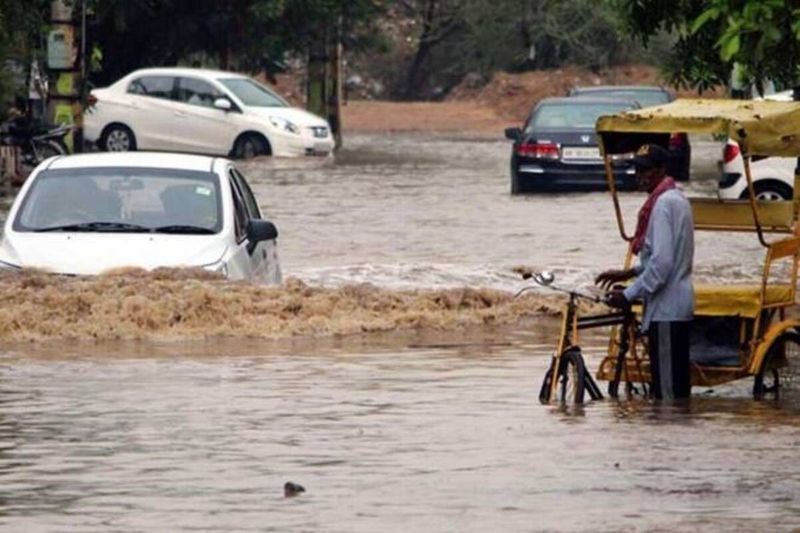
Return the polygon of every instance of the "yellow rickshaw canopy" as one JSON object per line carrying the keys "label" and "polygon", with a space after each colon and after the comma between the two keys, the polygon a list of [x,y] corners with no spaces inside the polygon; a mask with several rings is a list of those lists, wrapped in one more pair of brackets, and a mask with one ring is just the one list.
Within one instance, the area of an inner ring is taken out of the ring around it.
{"label": "yellow rickshaw canopy", "polygon": [[597,131],[603,139],[607,153],[622,153],[635,150],[636,146],[631,144],[631,134],[641,134],[638,144],[653,142],[658,138],[676,132],[726,135],[739,143],[744,153],[750,156],[800,156],[800,102],[755,101],[722,99],[678,99],[668,104],[623,112],[613,115],[599,117],[596,126]]}

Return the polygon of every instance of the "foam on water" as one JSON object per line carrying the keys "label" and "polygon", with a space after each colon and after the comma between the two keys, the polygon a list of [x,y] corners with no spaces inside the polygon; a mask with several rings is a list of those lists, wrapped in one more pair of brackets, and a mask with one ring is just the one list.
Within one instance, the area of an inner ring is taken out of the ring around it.
{"label": "foam on water", "polygon": [[126,270],[91,278],[57,276],[36,271],[0,275],[0,298],[5,302],[0,312],[0,340],[15,341],[57,339],[61,338],[83,340],[134,339],[169,340],[235,336],[264,338],[309,337],[415,329],[456,330],[470,326],[514,323],[524,318],[556,311],[562,302],[557,295],[527,294],[515,299],[513,293],[489,288],[394,289],[368,284],[342,284],[336,287],[315,287],[291,277],[280,288],[228,281],[201,270],[160,269],[153,272]]}

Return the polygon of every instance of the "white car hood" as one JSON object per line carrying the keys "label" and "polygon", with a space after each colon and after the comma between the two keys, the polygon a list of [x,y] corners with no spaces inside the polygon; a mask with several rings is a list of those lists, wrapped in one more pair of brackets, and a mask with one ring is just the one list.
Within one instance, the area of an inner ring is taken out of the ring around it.
{"label": "white car hood", "polygon": [[285,119],[300,127],[306,127],[321,126],[328,127],[327,121],[320,117],[300,108],[288,107],[247,107],[247,113],[255,116],[262,117],[268,120],[269,117],[277,117]]}
{"label": "white car hood", "polygon": [[158,267],[188,267],[209,265],[221,260],[227,247],[217,236],[103,233],[25,233],[6,235],[0,248],[0,259],[26,268],[38,268],[61,274],[95,275],[111,269],[126,267],[137,267],[149,270]]}

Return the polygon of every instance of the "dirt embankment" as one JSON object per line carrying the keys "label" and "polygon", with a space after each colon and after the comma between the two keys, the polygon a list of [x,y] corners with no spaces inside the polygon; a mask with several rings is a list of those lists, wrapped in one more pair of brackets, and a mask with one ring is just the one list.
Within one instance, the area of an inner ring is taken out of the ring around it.
{"label": "dirt embankment", "polygon": [[[577,67],[566,67],[561,69],[514,74],[502,72],[497,72],[487,84],[480,84],[468,79],[452,91],[444,102],[395,102],[355,100],[348,101],[343,110],[343,122],[346,130],[360,132],[404,131],[441,132],[464,134],[502,134],[503,128],[521,124],[533,106],[542,98],[554,96],[563,96],[574,86],[608,85],[665,85],[657,68],[645,65],[626,65],[612,68],[600,73]],[[696,93],[676,90],[668,87],[681,96],[697,96]]]}

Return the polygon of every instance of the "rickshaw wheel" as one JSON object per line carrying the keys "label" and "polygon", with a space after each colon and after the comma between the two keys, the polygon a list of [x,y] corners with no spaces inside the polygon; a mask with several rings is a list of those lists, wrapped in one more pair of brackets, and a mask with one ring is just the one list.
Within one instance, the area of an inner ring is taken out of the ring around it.
{"label": "rickshaw wheel", "polygon": [[565,351],[562,355],[558,373],[557,398],[558,402],[579,404],[583,403],[586,384],[586,370],[582,355],[578,349]]}
{"label": "rickshaw wheel", "polygon": [[768,398],[778,399],[782,390],[795,388],[800,389],[800,333],[789,331],[779,336],[773,343],[763,360],[760,368],[754,379],[753,394],[754,398],[758,400]]}
{"label": "rickshaw wheel", "polygon": [[553,368],[552,363],[550,367],[546,372],[541,386],[539,394],[539,398],[540,402],[544,404],[549,403],[553,372]]}

